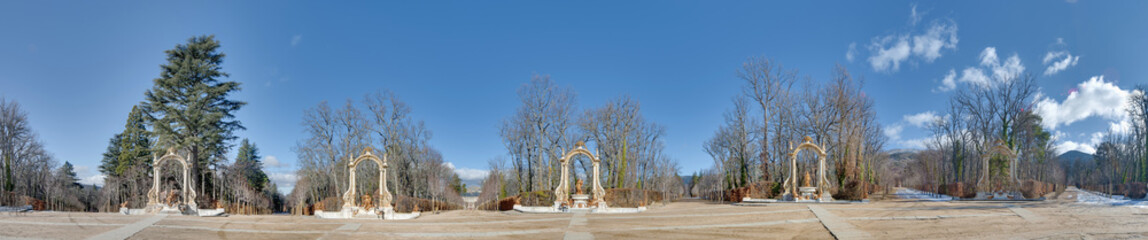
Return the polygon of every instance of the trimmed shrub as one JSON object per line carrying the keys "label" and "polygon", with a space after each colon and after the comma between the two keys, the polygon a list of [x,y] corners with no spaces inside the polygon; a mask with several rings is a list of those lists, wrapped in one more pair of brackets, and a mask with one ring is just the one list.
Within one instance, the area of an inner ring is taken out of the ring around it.
{"label": "trimmed shrub", "polygon": [[713,200],[718,201],[720,197],[718,196],[724,196],[725,200],[733,202],[741,202],[746,197],[757,199],[768,199],[775,198],[780,195],[783,190],[780,183],[769,181],[762,181],[749,184],[747,186],[743,187],[726,190],[716,195],[713,192],[701,194],[703,199]]}
{"label": "trimmed shrub", "polygon": [[833,194],[834,199],[841,200],[860,200],[866,198],[867,196],[866,190],[868,189],[866,182],[856,180],[852,180],[845,183],[844,187],[839,189],[836,194]]}
{"label": "trimmed shrub", "polygon": [[551,191],[542,190],[544,191],[526,192],[520,193],[518,197],[518,201],[520,205],[525,206],[553,206],[555,199]]}
{"label": "trimmed shrub", "polygon": [[1145,183],[1141,182],[1135,182],[1133,183],[1129,183],[1125,184],[1124,191],[1125,196],[1131,199],[1144,199],[1148,193],[1148,188]]}
{"label": "trimmed shrub", "polygon": [[449,210],[457,210],[462,209],[462,206],[458,204],[441,201],[435,201],[427,199],[417,198],[402,196],[396,196],[394,204],[394,211],[399,212],[412,212],[415,206],[418,206],[419,211]]}
{"label": "trimmed shrub", "polygon": [[961,182],[957,182],[955,183],[946,184],[939,190],[942,190],[941,194],[949,195],[949,196],[961,198],[972,198],[976,196],[976,192],[974,184],[968,184]]}
{"label": "trimmed shrub", "polygon": [[610,189],[606,189],[606,193],[603,199],[605,200],[610,207],[631,207],[648,206],[650,203],[664,200],[661,192],[629,188],[614,188]]}

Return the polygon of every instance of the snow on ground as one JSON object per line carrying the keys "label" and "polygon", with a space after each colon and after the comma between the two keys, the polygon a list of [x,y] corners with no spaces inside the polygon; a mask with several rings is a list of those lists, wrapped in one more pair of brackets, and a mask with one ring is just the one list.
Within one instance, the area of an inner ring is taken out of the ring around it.
{"label": "snow on ground", "polygon": [[897,188],[895,195],[901,199],[906,199],[928,201],[949,201],[953,200],[953,197],[947,195],[930,193],[908,188]]}
{"label": "snow on ground", "polygon": [[1142,208],[1148,208],[1148,201],[1142,200],[1130,200],[1123,196],[1117,195],[1106,195],[1081,189],[1077,189],[1078,193],[1076,196],[1077,203],[1090,204],[1101,204],[1115,206],[1126,206]]}

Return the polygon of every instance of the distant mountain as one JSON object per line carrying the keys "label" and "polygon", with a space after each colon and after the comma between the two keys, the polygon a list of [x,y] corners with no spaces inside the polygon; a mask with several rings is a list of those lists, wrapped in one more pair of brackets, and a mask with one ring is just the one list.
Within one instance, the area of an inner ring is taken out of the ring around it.
{"label": "distant mountain", "polygon": [[1085,162],[1090,162],[1094,160],[1094,156],[1093,155],[1074,150],[1072,150],[1058,156],[1058,159],[1063,163],[1072,163],[1084,161]]}
{"label": "distant mountain", "polygon": [[902,162],[915,159],[922,150],[906,149],[894,149],[887,152],[891,160],[897,162]]}
{"label": "distant mountain", "polygon": [[920,152],[923,150],[917,149],[891,149],[893,150],[888,150],[887,153],[891,155],[913,154],[915,154]]}

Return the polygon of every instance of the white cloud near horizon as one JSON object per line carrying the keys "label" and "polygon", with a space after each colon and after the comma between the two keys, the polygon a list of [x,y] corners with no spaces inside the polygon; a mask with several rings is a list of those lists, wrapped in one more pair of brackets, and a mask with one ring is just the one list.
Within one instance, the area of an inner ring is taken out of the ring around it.
{"label": "white cloud near horizon", "polygon": [[926,143],[932,139],[931,137],[926,137],[911,139],[903,139],[901,136],[905,129],[905,124],[911,125],[921,129],[928,127],[929,124],[941,118],[936,112],[932,111],[919,112],[920,113],[904,115],[901,121],[890,125],[883,129],[883,134],[889,138],[890,142],[900,146],[900,147],[914,149],[926,149]]}
{"label": "white cloud near horizon", "polygon": [[291,172],[284,173],[276,172],[268,172],[268,177],[271,182],[275,183],[281,193],[286,195],[290,193],[298,181],[298,177],[295,173]]}
{"label": "white cloud near horizon", "polygon": [[901,133],[904,129],[903,125],[899,124],[894,124],[887,127],[884,130],[884,135],[894,142],[900,141],[900,137]]}
{"label": "white cloud near horizon", "polygon": [[471,168],[457,167],[451,162],[448,162],[444,164],[449,168],[450,168],[458,175],[461,180],[480,181],[486,178],[489,172],[488,170],[475,169]]}
{"label": "white cloud near horizon", "polygon": [[924,128],[935,121],[940,118],[935,112],[931,111],[928,111],[920,113],[902,116],[904,120],[909,123],[920,128]]}
{"label": "white cloud near horizon", "polygon": [[1124,90],[1112,83],[1104,80],[1104,76],[1094,76],[1088,80],[1078,84],[1063,101],[1058,102],[1048,97],[1042,97],[1037,100],[1034,111],[1043,118],[1043,124],[1046,128],[1055,129],[1060,126],[1065,126],[1084,119],[1095,116],[1114,121],[1109,127],[1114,130],[1122,130],[1130,124],[1126,122],[1128,117],[1126,110],[1129,98],[1135,92],[1128,90]]}
{"label": "white cloud near horizon", "polygon": [[1104,133],[1102,132],[1096,132],[1090,135],[1089,142],[1085,143],[1081,143],[1073,141],[1061,140],[1064,134],[1062,132],[1056,131],[1054,135],[1054,140],[1061,142],[1055,146],[1056,154],[1063,154],[1069,151],[1078,151],[1089,154],[1094,154],[1096,150],[1095,147],[1103,141]]}
{"label": "white cloud near horizon", "polygon": [[290,166],[290,164],[280,161],[277,157],[272,155],[268,155],[263,158],[262,162],[265,169],[270,168],[286,168]]}
{"label": "white cloud near horizon", "polygon": [[[867,48],[872,55],[867,59],[874,71],[891,73],[899,71],[902,62],[910,61],[910,57],[915,57],[926,63],[930,63],[943,56],[942,51],[947,49],[955,50],[959,41],[957,34],[958,28],[956,23],[951,20],[933,22],[922,34],[906,33],[896,33],[884,36],[874,37],[870,42]],[[916,26],[922,15],[916,11],[916,6],[912,5],[910,16],[910,25]],[[847,52],[847,59],[851,58],[851,54]]]}
{"label": "white cloud near horizon", "polygon": [[104,185],[106,175],[101,173],[99,174],[98,174],[87,177],[80,179],[79,183],[85,185],[93,185],[101,187]]}

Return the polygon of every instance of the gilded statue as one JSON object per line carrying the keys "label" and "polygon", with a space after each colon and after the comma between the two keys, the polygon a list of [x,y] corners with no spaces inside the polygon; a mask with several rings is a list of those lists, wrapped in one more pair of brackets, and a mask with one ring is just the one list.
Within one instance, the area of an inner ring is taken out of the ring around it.
{"label": "gilded statue", "polygon": [[583,181],[580,179],[579,178],[576,182],[576,189],[577,189],[576,193],[579,194],[584,194],[583,191]]}

